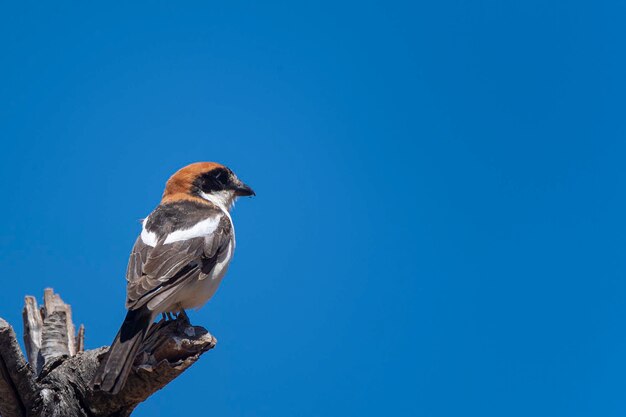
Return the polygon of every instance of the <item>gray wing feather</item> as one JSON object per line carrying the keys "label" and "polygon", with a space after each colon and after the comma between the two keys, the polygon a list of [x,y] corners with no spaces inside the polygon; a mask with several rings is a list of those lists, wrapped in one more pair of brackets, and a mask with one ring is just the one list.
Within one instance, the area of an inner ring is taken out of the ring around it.
{"label": "gray wing feather", "polygon": [[141,237],[138,237],[131,252],[127,269],[126,278],[129,283],[137,281],[142,275],[142,266],[145,261],[148,257],[148,253],[153,248],[143,243]]}

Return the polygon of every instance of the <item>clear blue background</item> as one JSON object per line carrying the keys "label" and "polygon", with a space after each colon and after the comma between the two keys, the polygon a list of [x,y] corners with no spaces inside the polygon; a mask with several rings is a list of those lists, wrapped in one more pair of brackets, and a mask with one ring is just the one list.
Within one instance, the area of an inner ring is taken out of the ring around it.
{"label": "clear blue background", "polygon": [[371,2],[229,2],[178,5],[168,2],[2,6],[0,13],[0,220],[0,315],[19,327],[22,297],[52,285],[74,308],[76,322],[86,323],[88,348],[109,344],[124,316],[124,275],[128,253],[140,228],[139,220],[156,206],[168,175],[192,161],[213,160],[230,165],[259,195],[239,202],[234,212],[239,245],[231,270],[215,298],[191,318],[219,337],[218,347],[172,384],[139,407],[135,416],[209,415],[214,416],[623,416],[626,412],[626,75],[624,2],[474,1],[447,0],[421,3]]}

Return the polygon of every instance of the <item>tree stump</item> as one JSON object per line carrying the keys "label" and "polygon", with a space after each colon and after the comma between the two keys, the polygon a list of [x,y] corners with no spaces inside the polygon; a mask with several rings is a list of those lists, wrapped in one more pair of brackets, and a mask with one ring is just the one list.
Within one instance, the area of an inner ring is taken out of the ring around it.
{"label": "tree stump", "polygon": [[77,335],[72,320],[71,307],[49,288],[44,291],[44,304],[39,309],[36,299],[30,296],[25,297],[25,306],[23,311],[24,343],[28,360],[23,355],[13,329],[6,321],[0,318],[0,417],[114,417],[129,416],[137,405],[173,380],[198,360],[203,353],[215,347],[217,340],[202,327],[192,326],[184,314],[173,320],[163,320],[153,325],[137,356],[125,386],[118,394],[112,395],[104,392],[91,390],[90,383],[109,347],[84,351],[85,328],[81,325]]}

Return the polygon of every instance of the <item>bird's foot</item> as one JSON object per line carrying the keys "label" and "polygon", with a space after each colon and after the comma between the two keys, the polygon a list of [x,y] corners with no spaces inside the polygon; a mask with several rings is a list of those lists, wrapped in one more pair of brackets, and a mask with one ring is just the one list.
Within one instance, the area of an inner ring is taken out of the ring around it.
{"label": "bird's foot", "polygon": [[189,318],[187,314],[184,309],[181,308],[178,313],[177,318],[177,319],[181,319],[187,322],[188,323],[190,322]]}

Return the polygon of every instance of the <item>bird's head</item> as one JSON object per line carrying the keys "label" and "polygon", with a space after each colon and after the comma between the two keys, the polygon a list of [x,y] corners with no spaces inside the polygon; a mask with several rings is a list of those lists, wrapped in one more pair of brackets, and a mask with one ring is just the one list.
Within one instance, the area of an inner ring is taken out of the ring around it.
{"label": "bird's head", "polygon": [[212,162],[197,162],[184,167],[171,176],[166,185],[162,200],[162,202],[166,202],[189,198],[194,199],[200,198],[219,205],[224,208],[230,209],[237,197],[246,196],[255,196],[254,191],[240,180],[230,169],[218,163]]}

